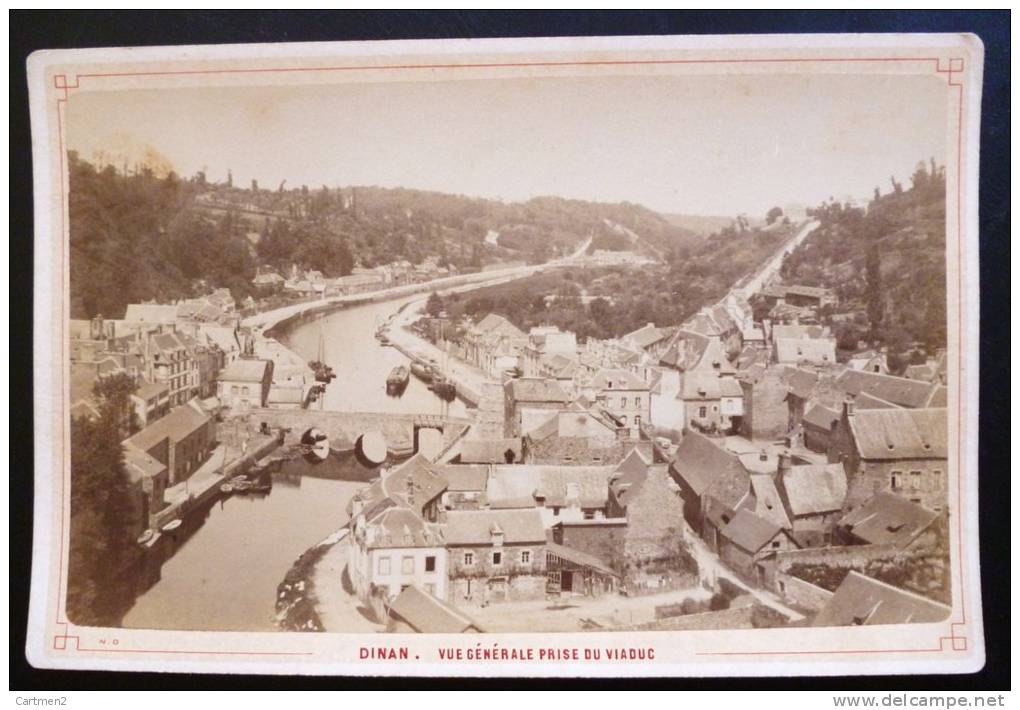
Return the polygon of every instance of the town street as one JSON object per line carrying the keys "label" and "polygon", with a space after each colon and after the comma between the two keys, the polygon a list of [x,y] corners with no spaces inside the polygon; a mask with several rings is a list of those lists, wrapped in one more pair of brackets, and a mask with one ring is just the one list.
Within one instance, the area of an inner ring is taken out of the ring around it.
{"label": "town street", "polygon": [[740,283],[734,290],[741,293],[745,298],[749,298],[763,289],[766,284],[777,274],[783,263],[784,258],[803,242],[821,223],[812,221],[807,223],[774,254],[759,270],[744,283]]}

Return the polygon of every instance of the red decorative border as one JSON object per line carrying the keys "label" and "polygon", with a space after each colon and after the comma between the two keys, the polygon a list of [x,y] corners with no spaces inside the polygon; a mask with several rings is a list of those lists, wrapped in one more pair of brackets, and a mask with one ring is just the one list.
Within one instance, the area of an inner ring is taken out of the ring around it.
{"label": "red decorative border", "polygon": [[[53,75],[54,88],[61,93],[56,100],[60,162],[61,237],[66,241],[65,198],[66,176],[63,111],[73,89],[79,89],[81,80],[107,78],[278,73],[458,69],[486,69],[540,67],[579,67],[761,64],[931,62],[936,73],[946,76],[948,86],[958,88],[957,152],[956,157],[956,222],[959,294],[963,293],[962,174],[962,156],[964,105],[963,82],[955,79],[964,73],[964,58],[891,56],[887,57],[837,57],[619,60],[362,65],[349,65],[314,67],[278,67],[91,73],[76,73],[72,84],[65,73]],[[949,622],[949,633],[936,639],[935,645],[929,647],[886,649],[835,649],[825,650],[696,652],[695,656],[787,656],[964,652],[968,647],[963,558],[963,488],[962,484],[964,424],[961,377],[956,377],[958,415],[956,480],[958,508],[956,518],[960,621]],[[64,511],[69,474],[66,451],[63,451],[60,496],[59,570],[56,591],[56,624],[64,627],[63,632],[53,635],[53,650],[68,651],[71,640],[77,652],[164,654],[231,656],[311,656],[313,652],[240,651],[209,651],[195,650],[119,648],[119,642],[111,642],[108,647],[82,647],[80,637],[67,633],[72,624],[63,617],[63,577],[65,516]],[[61,348],[66,348],[67,313],[66,298],[61,297]],[[60,272],[62,281],[66,274],[64,241],[61,249]],[[65,386],[66,349],[62,352],[61,393]],[[63,448],[68,426],[66,417],[61,418],[61,442]],[[963,333],[963,308],[958,310],[958,335]]]}

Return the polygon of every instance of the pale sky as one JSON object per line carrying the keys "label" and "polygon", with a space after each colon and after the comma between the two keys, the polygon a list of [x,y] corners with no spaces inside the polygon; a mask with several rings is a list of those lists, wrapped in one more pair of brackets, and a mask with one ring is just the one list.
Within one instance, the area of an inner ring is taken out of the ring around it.
{"label": "pale sky", "polygon": [[162,156],[184,177],[205,167],[210,180],[222,180],[231,168],[235,184],[247,186],[254,177],[263,188],[275,189],[284,178],[288,187],[366,185],[416,188],[517,201],[541,195],[614,202],[628,200],[660,211],[707,215],[764,214],[771,206],[798,203],[812,206],[832,195],[868,197],[876,185],[889,192],[891,174],[906,183],[918,160],[945,161],[947,84],[937,77],[834,75],[789,75],[505,79],[501,80],[320,85],[313,86],[77,92],[68,104],[68,145],[87,159],[102,151],[118,165],[125,154],[133,161],[150,149]]}

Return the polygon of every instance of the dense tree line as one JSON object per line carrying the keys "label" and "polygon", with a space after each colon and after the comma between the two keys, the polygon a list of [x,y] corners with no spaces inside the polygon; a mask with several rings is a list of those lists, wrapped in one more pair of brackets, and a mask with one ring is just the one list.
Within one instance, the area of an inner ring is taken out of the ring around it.
{"label": "dense tree line", "polygon": [[698,242],[676,246],[669,250],[665,264],[636,269],[621,266],[590,269],[573,268],[447,297],[445,305],[449,314],[456,319],[466,315],[477,320],[491,312],[503,315],[524,330],[537,325],[550,324],[577,333],[579,337],[604,339],[618,337],[651,322],[661,326],[679,325],[703,307],[715,303],[742,277],[753,272],[789,238],[793,227],[788,225],[768,230],[735,223]]}
{"label": "dense tree line", "polygon": [[[487,264],[523,260],[534,264],[570,252],[591,236],[594,249],[634,249],[660,257],[675,246],[697,242],[694,233],[641,206],[628,203],[606,204],[547,197],[516,203],[415,190],[372,187],[308,187],[264,189],[254,179],[249,187],[209,183],[203,171],[186,180],[169,171],[163,178],[144,168],[130,172],[110,166],[98,168],[73,153],[69,154],[72,317],[83,318],[99,314],[120,318],[128,303],[154,299],[168,301],[197,295],[215,287],[228,287],[238,299],[250,294],[257,267],[265,264],[285,273],[293,264],[302,269],[316,269],[331,277],[349,274],[355,265],[371,267],[401,259],[417,264],[427,257],[438,256],[441,266],[453,266],[462,271],[476,270]],[[625,230],[631,230],[641,237],[634,243]]]}
{"label": "dense tree line", "polygon": [[945,170],[933,162],[918,164],[907,189],[893,177],[890,191],[884,195],[877,186],[873,198],[866,208],[830,200],[810,212],[822,225],[783,262],[782,277],[789,282],[833,288],[846,308],[855,309],[864,316],[840,326],[838,335],[847,346],[862,337],[877,346],[887,346],[893,355],[906,351],[913,342],[921,343],[929,350],[946,346],[946,264]]}

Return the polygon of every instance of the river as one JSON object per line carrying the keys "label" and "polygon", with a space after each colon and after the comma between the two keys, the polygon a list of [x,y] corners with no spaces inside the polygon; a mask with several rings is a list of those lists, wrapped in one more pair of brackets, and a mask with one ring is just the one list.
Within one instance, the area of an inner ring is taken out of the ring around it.
{"label": "river", "polygon": [[[301,459],[284,463],[273,476],[273,488],[266,496],[234,496],[212,502],[188,518],[178,530],[161,537],[135,580],[124,580],[125,593],[139,594],[122,622],[125,627],[201,630],[274,631],[276,588],[294,561],[307,549],[346,523],[347,501],[376,474],[351,455],[334,453],[325,463],[313,464]],[[394,301],[356,306],[294,324],[278,338],[305,359],[316,358],[321,331],[325,347],[325,360],[338,373],[321,402],[326,410],[465,415],[465,405],[460,401],[444,402],[413,376],[400,398],[386,394],[385,377],[394,366],[409,362],[397,349],[381,346],[373,336],[379,324],[417,296]]]}

